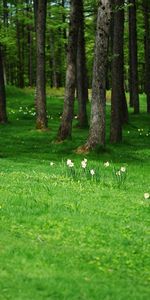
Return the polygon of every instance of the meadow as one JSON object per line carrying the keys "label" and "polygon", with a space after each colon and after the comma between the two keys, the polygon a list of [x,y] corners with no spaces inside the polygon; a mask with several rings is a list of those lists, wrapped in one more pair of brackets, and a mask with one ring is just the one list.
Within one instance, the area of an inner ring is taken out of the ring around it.
{"label": "meadow", "polygon": [[[73,128],[73,138],[63,143],[56,143],[55,141],[63,106],[62,90],[54,91],[48,90],[47,94],[48,108],[49,130],[44,132],[35,130],[34,91],[29,89],[20,90],[9,86],[7,90],[9,124],[0,126],[0,176],[1,250],[0,263],[1,267],[0,278],[1,285],[0,299],[21,300],[145,300],[150,298],[149,247],[149,236],[148,227],[149,223],[150,185],[150,117],[146,113],[146,100],[144,95],[140,95],[141,107],[141,115],[135,115],[130,111],[129,124],[124,127],[122,144],[113,145],[109,144],[109,127],[110,105],[107,103],[107,138],[106,149],[98,149],[94,152],[80,155],[75,152],[77,148],[85,143],[89,130],[81,130],[76,126],[78,120],[74,117]],[[67,160],[71,160],[72,166],[67,165]],[[77,115],[77,104],[74,111]]]}

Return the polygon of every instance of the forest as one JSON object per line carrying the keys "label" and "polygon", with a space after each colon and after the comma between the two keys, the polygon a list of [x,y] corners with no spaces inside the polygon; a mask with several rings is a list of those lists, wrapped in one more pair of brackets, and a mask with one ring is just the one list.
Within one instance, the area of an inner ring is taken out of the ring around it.
{"label": "forest", "polygon": [[0,0],[0,198],[1,228],[1,270],[0,274],[1,290],[1,299],[17,300],[55,300],[147,300],[150,294],[149,281],[149,238],[148,234],[150,189],[150,0]]}

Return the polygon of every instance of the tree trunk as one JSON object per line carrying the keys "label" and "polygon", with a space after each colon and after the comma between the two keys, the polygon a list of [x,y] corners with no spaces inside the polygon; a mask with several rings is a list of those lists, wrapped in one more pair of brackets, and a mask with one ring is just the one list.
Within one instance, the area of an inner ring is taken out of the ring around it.
{"label": "tree trunk", "polygon": [[134,107],[134,113],[139,113],[139,104],[138,85],[138,71],[137,52],[137,39],[136,20],[136,5],[135,0],[129,0],[129,4],[131,4],[131,6],[129,8],[129,69],[129,74],[130,78],[129,79],[130,99],[130,106],[133,107]]}
{"label": "tree trunk", "polygon": [[129,119],[128,118],[128,117],[126,101],[124,87],[124,55],[123,51],[124,29],[124,10],[123,8],[124,0],[115,0],[114,24],[113,43],[113,50],[112,73],[112,84],[111,107],[111,126],[110,139],[112,143],[120,142],[122,139],[122,124]]}
{"label": "tree trunk", "polygon": [[86,61],[85,48],[84,29],[84,21],[83,4],[83,0],[79,0],[81,1],[81,13],[80,11],[81,16],[79,21],[80,21],[79,29],[78,34],[77,53],[77,86],[78,104],[79,108],[78,109],[78,113],[79,127],[82,128],[86,128],[88,124],[87,113],[86,109],[86,105],[88,100],[88,81],[87,76]]}
{"label": "tree trunk", "polygon": [[50,32],[50,48],[51,52],[50,50],[51,53],[50,62],[52,73],[52,87],[58,88],[57,72],[56,58],[55,47],[55,34],[52,29]]}
{"label": "tree trunk", "polygon": [[145,44],[144,42],[145,50],[145,91],[147,98],[147,112],[150,113],[150,2],[146,1],[148,0],[143,0],[144,15],[145,31]]}
{"label": "tree trunk", "polygon": [[36,116],[36,128],[38,129],[42,129],[42,130],[47,128],[47,119],[46,106],[45,75],[45,35],[46,17],[46,13],[47,1],[45,0],[38,0],[38,8],[36,18],[36,53],[37,57],[36,58],[36,89],[35,96]]}
{"label": "tree trunk", "polygon": [[95,44],[94,63],[93,70],[92,93],[91,110],[90,131],[88,140],[86,144],[87,149],[94,148],[98,145],[105,146],[105,117],[106,95],[106,70],[107,64],[108,44],[109,28],[111,16],[110,0],[101,0],[101,3],[98,8],[97,25]]}
{"label": "tree trunk", "polygon": [[[27,24],[27,37],[28,49],[27,47],[28,53],[28,83],[31,88],[33,85],[34,80],[33,79],[33,58],[34,60],[33,51],[33,29],[34,29],[33,25],[29,24],[28,26]],[[31,2],[30,0],[26,0],[27,12],[27,17],[29,18],[32,11],[31,6]]]}
{"label": "tree trunk", "polygon": [[5,124],[7,122],[6,105],[6,101],[5,88],[4,81],[3,66],[2,55],[1,44],[0,46],[0,122],[1,124]]}
{"label": "tree trunk", "polygon": [[[62,29],[63,33],[64,45],[65,54],[67,50],[67,35],[66,28],[64,28]],[[64,25],[66,22],[66,16],[64,12],[62,14],[62,21]],[[62,0],[61,4],[63,9],[65,8],[66,1],[64,0]]]}
{"label": "tree trunk", "polygon": [[64,110],[63,108],[62,122],[59,129],[58,134],[58,140],[64,140],[71,137],[72,127],[72,122],[74,110],[74,98],[75,94],[76,74],[76,68],[77,46],[77,42],[79,23],[79,19],[80,5],[81,5],[80,1],[76,0],[72,0],[71,3],[70,21],[69,34],[68,46],[67,61],[66,82],[65,89]]}
{"label": "tree trunk", "polygon": [[28,35],[28,48],[29,52],[28,57],[28,74],[29,86],[32,87],[34,82],[33,75],[33,42],[31,26],[29,26]]}
{"label": "tree trunk", "polygon": [[[34,4],[33,2],[34,8],[34,24],[35,30],[36,32],[37,24],[37,18],[38,10],[38,6],[39,0],[34,0]],[[46,0],[44,0],[44,1],[45,1]]]}
{"label": "tree trunk", "polygon": [[17,18],[16,25],[17,41],[17,56],[18,54],[17,61],[17,75],[18,87],[23,88],[24,86],[24,44],[23,46],[24,40],[24,24],[23,24],[18,20],[18,16]]}

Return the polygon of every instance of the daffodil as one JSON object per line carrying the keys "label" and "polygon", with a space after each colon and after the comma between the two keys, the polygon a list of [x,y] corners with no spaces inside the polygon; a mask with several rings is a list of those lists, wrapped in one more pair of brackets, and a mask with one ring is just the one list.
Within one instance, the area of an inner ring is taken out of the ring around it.
{"label": "daffodil", "polygon": [[110,165],[110,163],[108,161],[104,163],[104,167],[109,167]]}
{"label": "daffodil", "polygon": [[90,171],[91,176],[92,176],[96,173],[95,172],[92,168]]}
{"label": "daffodil", "polygon": [[144,197],[145,199],[149,199],[150,198],[150,194],[148,193],[144,193]]}

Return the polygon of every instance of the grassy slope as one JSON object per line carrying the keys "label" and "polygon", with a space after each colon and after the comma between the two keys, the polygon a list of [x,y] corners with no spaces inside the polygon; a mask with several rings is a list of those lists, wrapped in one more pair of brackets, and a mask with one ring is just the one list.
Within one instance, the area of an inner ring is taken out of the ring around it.
{"label": "grassy slope", "polygon": [[[130,115],[130,123],[124,130],[124,144],[113,146],[107,143],[106,152],[92,153],[86,156],[92,169],[100,168],[100,182],[91,181],[80,174],[76,178],[72,179],[66,176],[66,168],[62,162],[69,158],[74,161],[76,169],[80,170],[80,161],[85,157],[72,152],[76,147],[84,143],[87,136],[87,130],[80,131],[74,126],[73,133],[73,140],[58,144],[53,143],[59,124],[59,114],[62,110],[62,99],[48,96],[49,124],[50,130],[44,133],[35,131],[34,126],[34,118],[31,114],[33,106],[33,93],[29,91],[21,91],[9,87],[8,92],[9,118],[10,122],[7,126],[0,126],[0,191],[1,225],[1,290],[0,299],[25,300],[36,299],[84,300],[103,299],[120,300],[149,299],[149,262],[148,235],[149,199],[145,200],[143,194],[150,191],[150,136],[145,135],[150,131],[149,117],[144,112],[139,116]],[[117,168],[125,165],[127,169],[127,177],[125,183],[118,188],[116,178],[113,174],[113,167]],[[111,166],[106,169],[102,164],[109,160]],[[141,97],[143,112],[145,99]],[[138,128],[143,129],[142,135],[138,132]],[[50,161],[54,162],[55,166],[50,166]]]}

